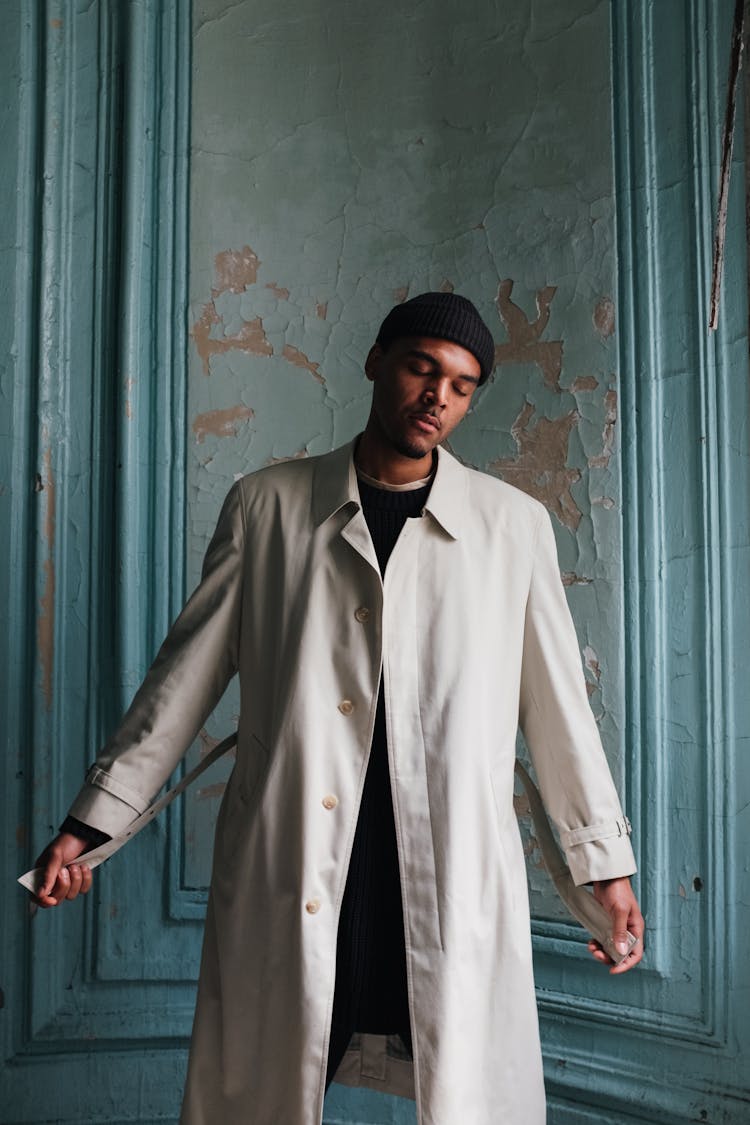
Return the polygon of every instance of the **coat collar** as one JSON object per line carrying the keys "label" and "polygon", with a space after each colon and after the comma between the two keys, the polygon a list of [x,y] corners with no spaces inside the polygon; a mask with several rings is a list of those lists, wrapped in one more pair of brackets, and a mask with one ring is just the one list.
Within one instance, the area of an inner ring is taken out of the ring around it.
{"label": "coat collar", "polygon": [[[353,504],[358,510],[361,506],[353,455],[357,438],[318,459],[313,484],[313,517],[318,526],[348,504]],[[467,503],[468,481],[468,472],[454,457],[441,447],[437,447],[438,458],[436,474],[424,508],[454,540],[459,538]]]}

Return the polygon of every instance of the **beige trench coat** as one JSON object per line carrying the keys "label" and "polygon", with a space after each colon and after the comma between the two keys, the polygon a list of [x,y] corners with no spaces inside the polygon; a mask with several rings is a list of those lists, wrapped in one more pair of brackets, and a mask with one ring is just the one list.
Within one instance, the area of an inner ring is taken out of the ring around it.
{"label": "beige trench coat", "polygon": [[577,883],[633,873],[635,863],[587,697],[577,641],[561,584],[551,523],[542,505],[494,478],[466,469],[443,450],[423,518],[407,520],[382,579],[359,501],[351,445],[321,457],[277,465],[241,479],[229,492],[204,564],[203,578],[169,635],[117,733],[100,754],[70,812],[100,829],[115,834],[147,806],[173,770],[237,670],[242,692],[237,757],[219,814],[195,1022],[182,1121],[189,1125],[315,1125],[321,1121],[334,980],[337,924],[367,764],[382,664],[393,797],[402,882],[414,1063],[380,1037],[363,1036],[342,1062],[340,1078],[416,1097],[419,1125],[544,1124],[545,1105],[533,979],[524,857],[513,807],[515,740],[520,718],[543,794]]}

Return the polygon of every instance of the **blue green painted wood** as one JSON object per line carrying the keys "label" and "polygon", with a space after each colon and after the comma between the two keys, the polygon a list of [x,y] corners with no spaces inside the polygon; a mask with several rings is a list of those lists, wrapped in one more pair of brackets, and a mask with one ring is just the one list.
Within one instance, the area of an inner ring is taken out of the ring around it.
{"label": "blue green painted wood", "polygon": [[[515,427],[527,437],[542,417],[564,429],[566,414],[576,411],[558,467],[581,519],[557,518],[563,567],[608,753],[621,777],[639,848],[650,948],[642,970],[616,985],[592,965],[532,865],[535,953],[552,1125],[740,1122],[750,1091],[739,1060],[750,1052],[744,937],[749,928],[750,731],[744,664],[749,631],[747,306],[740,143],[736,144],[720,332],[706,333],[711,239],[732,3],[685,0],[474,5],[466,22],[443,0],[382,13],[376,35],[369,5],[26,1],[7,16],[0,45],[2,174],[11,205],[0,214],[0,521],[9,550],[0,557],[3,675],[0,720],[5,731],[1,1119],[21,1122],[149,1121],[176,1119],[194,996],[213,796],[197,795],[103,870],[94,900],[31,918],[12,877],[30,863],[65,808],[97,746],[126,702],[192,581],[224,488],[233,476],[271,458],[318,451],[350,436],[366,410],[360,368],[377,317],[404,283],[439,286],[445,279],[476,299],[507,345],[493,300],[502,277],[514,278],[513,299],[531,323],[535,290],[556,284],[543,343],[561,342],[560,392],[540,364],[512,347],[480,399],[455,452],[489,471],[509,474],[523,455],[513,428],[528,401],[537,413]],[[405,1125],[415,1119],[411,1104],[334,1087],[325,1104],[328,1125]],[[266,345],[211,348],[260,316]],[[232,719],[231,696],[208,726],[219,735]],[[188,271],[188,163],[192,174],[191,263]],[[194,110],[192,159],[187,158],[188,109]]]}

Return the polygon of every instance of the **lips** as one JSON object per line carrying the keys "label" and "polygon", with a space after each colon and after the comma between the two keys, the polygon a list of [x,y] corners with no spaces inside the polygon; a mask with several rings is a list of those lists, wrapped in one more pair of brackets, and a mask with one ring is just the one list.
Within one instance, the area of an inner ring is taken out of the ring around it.
{"label": "lips", "polygon": [[440,426],[440,422],[434,415],[427,413],[418,413],[410,415],[410,420],[420,429],[424,432],[433,432],[439,430]]}

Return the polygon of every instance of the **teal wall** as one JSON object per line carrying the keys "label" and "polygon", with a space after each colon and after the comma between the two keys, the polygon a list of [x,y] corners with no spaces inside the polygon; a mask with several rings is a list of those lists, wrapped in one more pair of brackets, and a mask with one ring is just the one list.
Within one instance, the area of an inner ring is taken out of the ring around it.
{"label": "teal wall", "polygon": [[[745,754],[750,728],[743,657],[748,644],[748,379],[742,143],[736,144],[720,332],[706,332],[712,230],[732,2],[700,0],[474,3],[469,14],[444,0],[414,6],[296,3],[153,0],[19,0],[6,6],[0,61],[3,208],[0,212],[0,396],[0,519],[7,548],[0,561],[6,875],[0,971],[3,1123],[175,1120],[194,996],[212,822],[222,785],[222,770],[104,868],[88,901],[36,916],[12,881],[48,840],[104,735],[117,720],[198,569],[222,497],[233,477],[279,458],[320,453],[356,433],[368,410],[361,362],[389,305],[427,287],[453,287],[476,301],[496,335],[499,365],[451,445],[459,458],[530,490],[550,507],[594,709],[635,829],[649,938],[644,966],[620,981],[599,972],[550,891],[519,802],[529,857],[537,980],[552,1125],[747,1121],[750,975],[746,959],[750,782]],[[411,1123],[411,1104],[333,1087],[326,1104],[327,1123]],[[202,746],[226,731],[237,710],[231,692],[203,733]]]}

